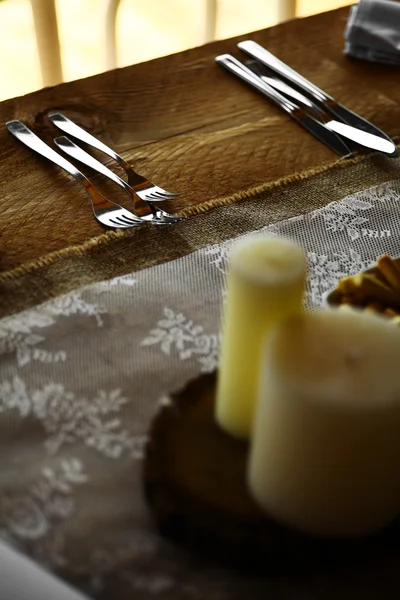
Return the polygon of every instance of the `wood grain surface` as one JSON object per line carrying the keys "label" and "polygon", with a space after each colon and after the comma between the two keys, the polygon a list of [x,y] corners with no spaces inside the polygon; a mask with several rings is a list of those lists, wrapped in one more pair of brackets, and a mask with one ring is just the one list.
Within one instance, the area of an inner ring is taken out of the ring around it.
{"label": "wood grain surface", "polygon": [[[260,95],[216,65],[213,58],[224,51],[245,58],[235,45],[242,39],[254,39],[349,107],[373,122],[392,136],[400,136],[400,88],[397,68],[351,60],[343,55],[343,33],[349,9],[341,9],[305,19],[300,19],[240,37],[213,43],[163,58],[45,89],[0,103],[0,270],[4,271],[53,251],[80,243],[104,231],[91,214],[89,199],[83,189],[63,171],[24,147],[7,132],[5,122],[19,118],[49,143],[58,133],[46,116],[51,111],[61,111],[117,150],[141,172],[166,189],[183,193],[178,201],[163,204],[171,212],[190,205],[226,195],[334,160],[336,156]],[[92,181],[112,199],[129,207],[129,199],[113,184],[104,183],[103,178],[93,175]],[[101,154],[102,160],[118,172],[111,159]]]}

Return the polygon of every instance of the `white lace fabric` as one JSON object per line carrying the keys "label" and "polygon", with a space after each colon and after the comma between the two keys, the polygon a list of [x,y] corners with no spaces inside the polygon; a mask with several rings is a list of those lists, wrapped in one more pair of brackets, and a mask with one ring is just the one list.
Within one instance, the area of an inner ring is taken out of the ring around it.
{"label": "white lace fabric", "polygon": [[[198,569],[193,560],[161,538],[151,525],[151,517],[142,496],[140,467],[149,423],[160,397],[201,373],[217,368],[225,274],[230,249],[236,240],[232,239],[194,252],[182,258],[81,289],[0,321],[0,536],[96,598],[134,599],[165,598],[224,600],[239,582]],[[284,236],[299,242],[308,254],[309,270],[306,300],[309,308],[320,306],[324,293],[335,287],[339,278],[369,267],[380,254],[400,255],[400,182],[392,181],[342,199],[314,212],[269,225],[257,231],[257,235]]]}

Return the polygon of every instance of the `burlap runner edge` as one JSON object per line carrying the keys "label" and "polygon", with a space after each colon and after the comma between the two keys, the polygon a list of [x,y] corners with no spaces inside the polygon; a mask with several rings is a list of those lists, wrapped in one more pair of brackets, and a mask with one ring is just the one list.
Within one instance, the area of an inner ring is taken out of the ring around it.
{"label": "burlap runner edge", "polygon": [[[238,203],[275,188],[283,187],[291,183],[311,178],[322,173],[338,169],[342,169],[367,159],[370,155],[362,154],[341,158],[330,163],[286,176],[274,181],[255,186],[228,196],[218,198],[194,205],[177,212],[179,216],[188,217],[202,214],[219,207]],[[52,252],[37,259],[28,262],[0,274],[0,283],[11,281],[62,260],[66,258],[88,254],[99,246],[112,244],[114,241],[134,236],[140,228],[135,229],[110,231],[90,239],[81,244]],[[142,227],[153,227],[150,223]]]}

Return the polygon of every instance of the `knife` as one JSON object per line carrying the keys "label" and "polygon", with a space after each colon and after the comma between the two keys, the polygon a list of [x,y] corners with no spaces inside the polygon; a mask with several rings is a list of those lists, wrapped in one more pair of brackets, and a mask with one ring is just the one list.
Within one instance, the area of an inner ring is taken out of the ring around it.
{"label": "knife", "polygon": [[[263,64],[291,83],[297,86],[312,97],[314,101],[322,105],[324,109],[342,122],[340,125],[346,125],[346,127],[339,127],[335,125],[330,129],[342,135],[350,134],[349,126],[351,126],[360,132],[359,139],[355,136],[351,138],[355,142],[372,149],[381,151],[393,157],[398,156],[398,150],[391,138],[371,123],[353,112],[342,105],[329,95],[285,64],[264,48],[252,40],[248,40],[238,43],[238,47],[249,55]],[[381,142],[377,139],[373,138],[380,138]]]}
{"label": "knife", "polygon": [[[280,79],[264,65],[252,58],[245,63],[248,68],[263,81],[290,99],[296,102],[310,114],[314,116],[324,124],[328,124],[330,120],[329,114],[307,97]],[[356,143],[350,140],[350,148],[355,151],[358,147]],[[345,140],[341,140],[345,143]]]}
{"label": "knife", "polygon": [[280,79],[271,71],[255,59],[251,59],[246,61],[244,64],[256,75],[261,78],[261,80],[268,84],[276,90],[304,108],[309,111],[312,111],[321,120],[330,120],[326,118],[326,113],[320,107],[307,97]]}
{"label": "knife", "polygon": [[304,110],[300,108],[293,102],[285,97],[276,90],[262,80],[243,64],[235,58],[227,53],[216,57],[216,62],[248,83],[267,97],[291,116],[295,120],[318,139],[324,143],[334,151],[342,156],[352,153],[347,146],[335,133],[331,132],[328,128],[313,117],[306,114]]}
{"label": "knife", "polygon": [[[329,131],[367,148],[379,151],[395,156],[397,153],[397,149],[393,142],[371,133],[365,132],[357,128],[337,120],[327,118],[323,123],[316,121],[319,125],[324,127]],[[259,85],[252,83],[250,80],[239,73],[239,69],[244,69],[255,78],[256,82],[260,83],[268,88],[269,93],[265,94],[276,102],[276,93],[280,98],[280,106],[289,112],[282,104],[282,100],[287,103],[296,108],[300,111],[302,110],[291,101],[287,99],[272,88],[253,73],[239,61],[230,56],[230,58],[237,62],[234,70],[230,66],[224,65],[225,67],[234,72],[240,77],[259,89]],[[275,98],[271,98],[271,90],[275,94]],[[304,117],[309,117],[309,114],[304,114]],[[304,124],[304,118],[302,118],[302,124]],[[394,147],[396,154],[393,154]]]}

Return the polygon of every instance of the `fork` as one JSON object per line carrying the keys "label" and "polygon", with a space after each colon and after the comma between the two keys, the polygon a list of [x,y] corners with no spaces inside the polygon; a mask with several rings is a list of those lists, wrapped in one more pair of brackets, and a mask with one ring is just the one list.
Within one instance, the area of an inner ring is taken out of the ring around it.
{"label": "fork", "polygon": [[156,201],[171,200],[179,194],[166,191],[135,171],[123,158],[112,149],[82,128],[60,113],[52,113],[47,116],[59,129],[81,141],[90,145],[103,152],[115,160],[124,170],[127,175],[129,185],[143,201]]}
{"label": "fork", "polygon": [[143,224],[143,220],[124,208],[117,204],[108,200],[98,192],[91,182],[73,165],[56,152],[19,120],[13,120],[6,123],[7,130],[20,141],[30,148],[56,164],[65,170],[77,180],[84,188],[90,196],[94,217],[102,224],[109,227],[120,228],[132,227]]}
{"label": "fork", "polygon": [[124,189],[134,203],[135,211],[143,220],[150,221],[156,225],[166,225],[175,223],[181,221],[181,217],[174,216],[140,199],[132,188],[112,171],[99,161],[65,136],[60,136],[54,139],[55,144],[68,155],[104,175]]}

